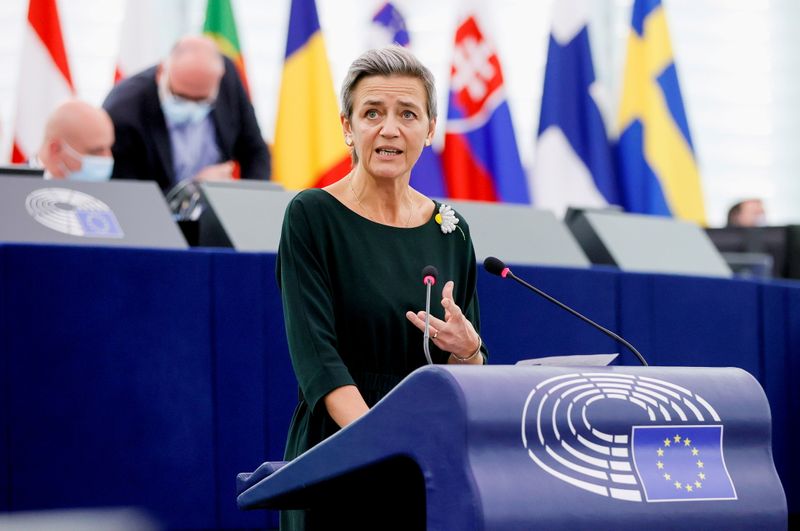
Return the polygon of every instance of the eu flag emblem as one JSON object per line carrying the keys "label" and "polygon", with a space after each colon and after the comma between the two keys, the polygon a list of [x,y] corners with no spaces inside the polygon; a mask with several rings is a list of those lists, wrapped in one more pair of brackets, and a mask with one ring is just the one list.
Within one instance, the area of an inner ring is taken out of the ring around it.
{"label": "eu flag emblem", "polygon": [[668,426],[634,426],[632,440],[633,460],[648,502],[671,501],[737,500],[736,492],[725,463],[722,449],[723,429],[722,425],[696,425],[690,426],[672,425]]}
{"label": "eu flag emblem", "polygon": [[124,234],[113,212],[109,210],[105,211],[101,210],[85,210],[77,209],[76,214],[77,218],[83,231],[83,236],[90,237],[119,238],[123,238]]}

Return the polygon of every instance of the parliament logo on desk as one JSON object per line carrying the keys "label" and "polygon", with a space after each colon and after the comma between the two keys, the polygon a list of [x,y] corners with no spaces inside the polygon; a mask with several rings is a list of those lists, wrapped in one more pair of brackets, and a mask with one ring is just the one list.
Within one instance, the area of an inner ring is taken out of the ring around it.
{"label": "parliament logo on desk", "polygon": [[53,230],[66,234],[83,237],[98,238],[124,238],[124,233],[113,211],[102,201],[88,194],[75,190],[63,188],[45,188],[35,190],[26,197],[26,208],[29,214],[39,223]]}
{"label": "parliament logo on desk", "polygon": [[[736,491],[726,466],[723,451],[724,427],[715,409],[700,396],[682,387],[660,379],[616,373],[572,373],[548,379],[538,384],[529,394],[522,412],[522,442],[533,462],[550,475],[575,487],[603,496],[631,502],[684,502],[737,499]],[[635,408],[642,419],[640,425],[626,426],[609,433],[592,424],[588,410],[593,407]]]}

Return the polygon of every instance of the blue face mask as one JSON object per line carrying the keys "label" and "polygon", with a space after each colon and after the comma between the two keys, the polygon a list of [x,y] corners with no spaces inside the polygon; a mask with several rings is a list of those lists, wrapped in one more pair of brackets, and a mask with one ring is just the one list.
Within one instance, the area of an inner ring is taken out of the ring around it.
{"label": "blue face mask", "polygon": [[178,97],[171,93],[168,88],[166,75],[162,73],[159,83],[159,94],[162,111],[168,124],[173,125],[181,125],[191,123],[198,123],[205,119],[212,110],[212,103],[208,101],[193,101]]}
{"label": "blue face mask", "polygon": [[185,100],[178,100],[173,97],[162,102],[162,110],[168,123],[178,125],[189,123],[198,123],[205,119],[212,109],[210,103],[204,103]]}
{"label": "blue face mask", "polygon": [[70,156],[81,162],[81,166],[78,170],[71,172],[65,172],[68,180],[94,182],[103,182],[109,180],[113,171],[114,161],[113,157],[103,156],[85,155],[78,153],[74,148],[63,142],[63,146]]}

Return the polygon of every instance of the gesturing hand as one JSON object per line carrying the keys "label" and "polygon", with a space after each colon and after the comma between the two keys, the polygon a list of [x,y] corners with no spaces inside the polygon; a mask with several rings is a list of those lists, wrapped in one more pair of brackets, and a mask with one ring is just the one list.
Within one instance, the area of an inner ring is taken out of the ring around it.
{"label": "gesturing hand", "polygon": [[[443,286],[441,303],[445,311],[444,321],[432,315],[430,317],[430,336],[436,346],[443,350],[451,353],[460,358],[466,358],[473,354],[480,346],[480,338],[472,324],[464,315],[462,311],[453,299],[453,293],[454,285],[453,281],[449,281]],[[409,311],[406,316],[419,330],[424,331],[425,311],[420,311],[416,313]],[[476,356],[474,360],[482,362],[482,357]]]}

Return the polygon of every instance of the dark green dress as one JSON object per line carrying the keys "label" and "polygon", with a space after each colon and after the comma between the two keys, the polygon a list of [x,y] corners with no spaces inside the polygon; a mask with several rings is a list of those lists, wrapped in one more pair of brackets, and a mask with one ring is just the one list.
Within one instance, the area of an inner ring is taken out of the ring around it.
{"label": "dark green dress", "polygon": [[[421,332],[406,319],[405,312],[424,310],[425,292],[421,272],[426,265],[434,265],[440,274],[431,294],[431,315],[444,319],[441,290],[447,280],[455,281],[454,299],[479,333],[479,314],[476,290],[476,261],[467,223],[457,214],[460,220],[455,231],[445,235],[435,219],[438,203],[430,220],[420,227],[398,228],[373,222],[357,214],[324,190],[312,189],[299,193],[287,207],[280,241],[277,274],[281,289],[286,329],[293,367],[299,384],[299,402],[295,410],[288,435],[285,459],[291,460],[340,429],[327,413],[322,397],[339,386],[355,384],[370,408],[412,371],[426,363]],[[446,363],[449,354],[438,349],[431,343],[431,353],[434,363]],[[292,526],[284,516],[281,529],[303,528],[299,520]]]}

